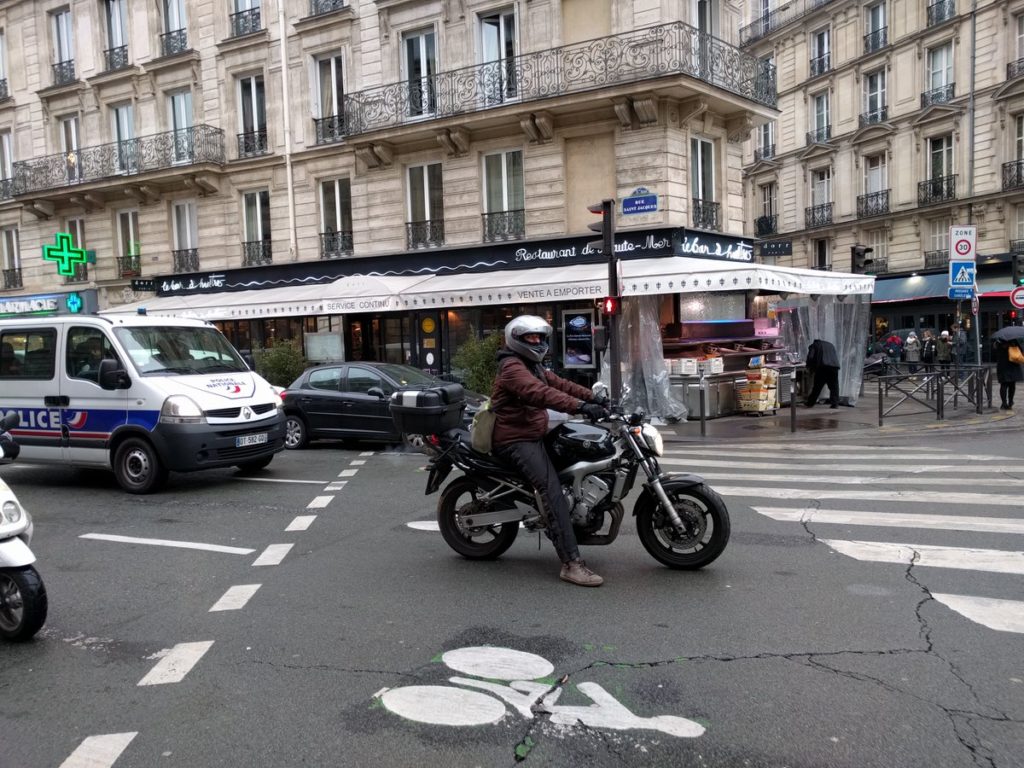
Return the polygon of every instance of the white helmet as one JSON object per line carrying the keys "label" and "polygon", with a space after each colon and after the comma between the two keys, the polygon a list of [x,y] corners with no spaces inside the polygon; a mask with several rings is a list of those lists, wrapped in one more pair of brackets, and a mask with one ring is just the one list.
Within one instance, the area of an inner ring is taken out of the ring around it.
{"label": "white helmet", "polygon": [[[543,318],[529,315],[523,315],[515,318],[505,326],[505,343],[507,348],[519,355],[535,362],[541,362],[549,350],[549,339],[552,333],[552,328]],[[522,340],[523,335],[533,333],[540,334],[542,338],[539,344],[529,344]]]}

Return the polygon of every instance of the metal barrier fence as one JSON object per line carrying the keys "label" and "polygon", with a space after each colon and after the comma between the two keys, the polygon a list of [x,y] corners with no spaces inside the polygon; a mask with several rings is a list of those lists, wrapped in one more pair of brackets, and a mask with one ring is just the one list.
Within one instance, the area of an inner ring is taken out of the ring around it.
{"label": "metal barrier fence", "polygon": [[933,366],[911,373],[907,367],[897,363],[888,363],[885,373],[876,377],[878,388],[878,425],[883,426],[885,417],[907,416],[924,413],[935,413],[936,420],[945,419],[947,406],[951,406],[955,410],[961,407],[961,400],[978,414],[982,414],[985,403],[990,407],[992,403],[992,385],[994,368],[990,366],[961,366],[954,364],[945,367]]}

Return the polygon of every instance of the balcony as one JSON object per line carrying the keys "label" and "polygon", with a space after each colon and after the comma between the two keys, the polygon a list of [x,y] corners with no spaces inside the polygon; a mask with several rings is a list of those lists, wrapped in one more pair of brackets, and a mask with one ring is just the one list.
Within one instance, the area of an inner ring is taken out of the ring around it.
{"label": "balcony", "polygon": [[141,256],[138,254],[128,254],[130,255],[117,257],[117,273],[121,278],[134,277],[141,275]]}
{"label": "balcony", "polygon": [[781,8],[762,15],[749,24],[740,28],[740,40],[741,46],[745,46],[763,37],[773,30],[780,28],[830,3],[833,0],[792,0]]}
{"label": "balcony", "polygon": [[833,202],[821,204],[805,208],[805,225],[807,229],[817,228],[833,224]]}
{"label": "balcony", "polygon": [[814,270],[823,271],[833,271],[833,266],[831,262],[819,262],[821,263],[812,264],[810,268]]}
{"label": "balcony", "polygon": [[937,250],[924,253],[924,269],[943,269],[948,267],[949,261],[949,250]]}
{"label": "balcony", "polygon": [[1007,63],[1007,80],[1011,80],[1024,74],[1024,59],[1020,59]]}
{"label": "balcony", "polygon": [[124,69],[130,65],[127,45],[104,50],[104,55],[105,71],[108,72]]}
{"label": "balcony", "polygon": [[267,134],[266,127],[258,130],[237,134],[238,148],[238,154],[239,158],[253,157],[266,154],[268,150]]}
{"label": "balcony", "polygon": [[884,122],[888,120],[887,107],[882,107],[875,110],[861,113],[858,120],[859,128],[863,128],[867,126]]}
{"label": "balcony", "polygon": [[162,57],[172,56],[180,54],[190,50],[188,42],[187,30],[183,28],[165,33],[160,36]]}
{"label": "balcony", "polygon": [[774,158],[776,153],[776,144],[768,144],[755,148],[754,153],[754,161],[758,162],[769,159]]}
{"label": "balcony", "polygon": [[10,96],[8,88],[8,83],[7,78],[0,78],[0,101],[7,100]]}
{"label": "balcony", "polygon": [[20,267],[16,268],[6,269],[2,270],[3,286],[4,290],[20,289],[23,287],[22,276],[22,271]]}
{"label": "balcony", "polygon": [[172,269],[174,274],[197,272],[199,269],[199,254],[197,248],[186,248],[172,251]]}
{"label": "balcony", "polygon": [[764,215],[756,218],[754,222],[755,236],[762,237],[774,235],[778,233],[778,216],[774,214],[770,215]]}
{"label": "balcony", "polygon": [[494,242],[521,239],[525,236],[525,211],[522,209],[486,213],[482,214],[483,232],[483,242]]}
{"label": "balcony", "polygon": [[75,63],[73,59],[52,64],[53,80],[53,86],[59,86],[74,82],[76,80]]}
{"label": "balcony", "polygon": [[316,144],[323,144],[336,142],[344,139],[345,135],[344,126],[344,121],[342,116],[335,115],[319,118],[314,118],[316,142]]}
{"label": "balcony", "polygon": [[14,163],[15,195],[64,187],[154,171],[206,163],[224,164],[224,131],[207,125],[197,125],[189,128],[95,146]]}
{"label": "balcony", "polygon": [[1009,252],[1016,254],[1020,254],[1024,253],[1024,239],[1009,240]]}
{"label": "balcony", "polygon": [[820,76],[830,70],[830,53],[825,53],[821,55],[810,59],[810,77]]}
{"label": "balcony", "polygon": [[406,222],[406,241],[408,250],[440,246],[444,244],[445,235],[443,218],[435,220],[430,220],[411,222]]}
{"label": "balcony", "polygon": [[310,16],[314,17],[322,15],[345,8],[348,4],[343,0],[310,0]]}
{"label": "balcony", "polygon": [[272,245],[269,239],[242,242],[242,267],[262,266],[272,264]]}
{"label": "balcony", "polygon": [[261,9],[257,7],[231,14],[229,18],[230,22],[231,38],[252,34],[261,31],[262,27],[261,22]]}
{"label": "balcony", "polygon": [[74,284],[85,283],[89,281],[88,270],[88,265],[85,263],[76,263],[74,266],[74,271],[72,275],[65,276],[65,284]]}
{"label": "balcony", "polygon": [[721,227],[720,213],[721,209],[720,203],[708,200],[694,198],[692,201],[692,227],[699,229],[703,229],[715,231],[720,231]]}
{"label": "balcony", "polygon": [[1002,190],[1007,190],[1024,188],[1024,159],[1004,163],[1002,166]]}
{"label": "balcony", "polygon": [[329,231],[320,233],[320,259],[334,259],[353,255],[354,250],[353,243],[353,236],[351,231]]}
{"label": "balcony", "polygon": [[935,104],[942,104],[950,102],[954,98],[955,90],[955,83],[949,83],[949,84],[921,93],[921,109]]}
{"label": "balcony", "polygon": [[953,18],[955,14],[955,0],[939,0],[927,7],[927,26],[930,27],[943,23]]}
{"label": "balcony", "polygon": [[866,274],[875,274],[873,275],[885,274],[889,272],[888,257],[875,257],[866,270]]}
{"label": "balcony", "polygon": [[918,204],[922,206],[935,204],[956,199],[956,175],[939,177],[919,182],[918,195]]}
{"label": "balcony", "polygon": [[887,36],[887,27],[882,27],[864,35],[864,51],[866,54],[880,50],[888,45]]}
{"label": "balcony", "polygon": [[831,124],[819,127],[807,132],[806,139],[808,145],[815,144],[826,143],[830,141],[831,137]]}
{"label": "balcony", "polygon": [[889,208],[890,190],[886,189],[881,191],[859,195],[857,199],[857,217],[860,219],[887,214],[889,213]]}
{"label": "balcony", "polygon": [[397,82],[344,96],[345,133],[350,136],[421,121],[425,118],[440,118],[488,109],[511,101],[528,102],[682,74],[762,105],[774,107],[777,101],[775,68],[712,36],[679,21],[555,48],[539,51],[407,81]]}

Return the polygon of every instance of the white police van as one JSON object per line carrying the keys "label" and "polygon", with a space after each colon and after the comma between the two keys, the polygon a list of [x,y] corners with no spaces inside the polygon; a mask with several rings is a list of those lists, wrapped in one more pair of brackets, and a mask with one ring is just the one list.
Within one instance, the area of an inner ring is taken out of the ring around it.
{"label": "white police van", "polygon": [[22,447],[18,463],[43,463],[112,468],[120,485],[130,493],[145,494],[160,487],[170,471],[185,472],[231,465],[250,471],[265,467],[284,446],[284,420],[281,397],[245,363],[220,331],[207,322],[136,315],[0,319],[0,414],[18,410],[21,424],[12,432]]}

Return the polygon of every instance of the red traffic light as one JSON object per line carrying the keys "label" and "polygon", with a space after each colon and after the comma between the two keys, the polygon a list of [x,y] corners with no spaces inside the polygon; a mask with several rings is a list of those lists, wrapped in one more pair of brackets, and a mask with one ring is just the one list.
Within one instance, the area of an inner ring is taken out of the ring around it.
{"label": "red traffic light", "polygon": [[602,299],[601,308],[602,315],[617,315],[620,313],[621,305],[621,299],[617,296],[607,296]]}

